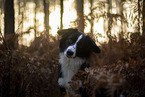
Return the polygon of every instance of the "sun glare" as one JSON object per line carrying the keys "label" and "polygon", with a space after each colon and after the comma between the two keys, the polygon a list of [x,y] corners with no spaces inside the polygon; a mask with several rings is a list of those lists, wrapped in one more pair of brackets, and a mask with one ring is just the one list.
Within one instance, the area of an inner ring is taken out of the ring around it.
{"label": "sun glare", "polygon": [[59,6],[56,6],[55,10],[54,7],[51,7],[50,9],[55,11],[51,12],[49,16],[50,20],[49,19],[50,23],[49,21],[50,24],[49,24],[51,28],[51,33],[54,37],[57,33],[57,31],[60,26],[60,11]]}
{"label": "sun glare", "polygon": [[[74,0],[70,0],[68,1],[64,1],[64,6],[63,21],[63,28],[70,28],[71,26],[71,22],[75,20],[77,17],[76,11],[73,5],[71,4],[75,1]],[[60,28],[60,6],[56,5],[54,9],[54,7],[51,7],[50,10],[52,10],[52,11],[49,16],[50,18],[50,23],[49,21],[51,29],[51,33],[49,34],[52,34],[54,37],[57,33],[58,28]]]}
{"label": "sun glare", "polygon": [[[66,29],[72,27],[74,27],[72,23],[74,21],[77,19],[77,14],[75,6],[75,0],[63,0],[64,4],[63,21],[63,28]],[[23,26],[21,30],[23,32],[27,31],[30,27],[34,27],[35,23],[35,6],[36,6],[34,2],[27,2],[25,7],[24,12]],[[50,32],[51,35],[56,36],[57,32],[60,27],[60,6],[59,4],[55,4],[55,6],[50,6],[49,20]],[[133,8],[130,7],[133,6],[134,6],[132,2],[127,2],[124,6],[125,9],[123,10],[125,14],[124,14],[128,21],[128,28],[124,23],[124,29],[126,26],[126,31],[123,32],[131,31],[130,32],[134,31],[137,22],[133,23],[133,18],[138,14],[133,12]],[[100,33],[104,36],[106,36],[105,31],[107,27],[107,26],[105,28],[105,24],[107,25],[107,21],[102,17],[100,17],[99,20],[95,19],[94,24],[94,34],[96,33]],[[43,11],[37,10],[36,17],[36,30],[39,32],[43,32],[44,30],[44,15],[45,15]],[[31,33],[24,35],[21,43],[28,46],[29,44],[30,46],[30,40],[31,42],[34,38],[35,33],[34,30],[30,30],[31,32]],[[21,19],[21,18],[18,13],[19,11],[18,0],[16,0],[15,3],[15,18],[16,16],[15,23],[16,26],[15,29],[17,31],[19,23],[20,23]],[[113,26],[112,29],[112,34],[117,35],[121,30],[121,24],[120,20],[117,20]],[[90,13],[90,6],[91,6],[88,0],[84,0],[84,14],[87,15]],[[86,24],[84,31],[85,33],[89,33],[90,31],[91,26],[89,22],[89,21],[85,20]],[[116,7],[115,3],[112,4],[114,5],[111,11],[111,13],[115,14],[118,13],[117,7]],[[94,14],[101,14],[102,11],[107,11],[107,7],[96,11]],[[1,20],[1,30],[5,29],[4,28],[2,19]],[[100,43],[101,42],[106,40],[106,38],[99,38]],[[94,2],[93,8],[94,7],[95,7],[97,3]],[[2,14],[1,17],[1,18],[3,18]]]}
{"label": "sun glare", "polygon": [[30,2],[31,3],[27,3],[26,5],[27,9],[25,11],[26,21],[23,21],[24,23],[23,31],[26,31],[29,27],[33,27],[34,25],[34,20],[35,16],[34,11],[35,4]]}
{"label": "sun glare", "polygon": [[40,32],[44,31],[44,13],[40,12],[42,13],[38,13],[36,16],[36,20],[38,20],[38,29]]}
{"label": "sun glare", "polygon": [[70,28],[71,24],[72,21],[76,21],[74,20],[78,18],[77,17],[76,11],[73,5],[73,0],[68,0],[70,1],[65,1],[64,4],[65,5],[64,8],[63,20],[63,24],[64,28]]}

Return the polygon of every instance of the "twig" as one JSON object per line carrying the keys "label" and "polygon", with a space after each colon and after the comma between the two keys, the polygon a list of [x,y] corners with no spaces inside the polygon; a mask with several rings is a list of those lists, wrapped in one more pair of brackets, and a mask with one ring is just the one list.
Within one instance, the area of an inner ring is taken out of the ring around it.
{"label": "twig", "polygon": [[22,23],[22,21],[21,21],[18,26],[18,30],[17,28],[16,32],[19,30],[20,26]]}
{"label": "twig", "polygon": [[7,50],[9,50],[9,48],[1,32],[0,30],[0,33],[2,37],[2,38]]}

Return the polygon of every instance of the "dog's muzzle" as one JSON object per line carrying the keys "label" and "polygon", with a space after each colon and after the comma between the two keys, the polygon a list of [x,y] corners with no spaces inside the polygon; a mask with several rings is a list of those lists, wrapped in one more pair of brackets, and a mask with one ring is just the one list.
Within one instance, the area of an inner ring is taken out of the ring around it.
{"label": "dog's muzzle", "polygon": [[69,46],[65,51],[64,54],[69,58],[75,58],[76,56],[77,43],[80,41],[83,36],[84,35],[80,35],[77,40],[74,44]]}
{"label": "dog's muzzle", "polygon": [[64,53],[66,56],[66,57],[71,58],[75,58],[76,56],[76,47],[75,49],[74,45],[70,46],[69,46]]}

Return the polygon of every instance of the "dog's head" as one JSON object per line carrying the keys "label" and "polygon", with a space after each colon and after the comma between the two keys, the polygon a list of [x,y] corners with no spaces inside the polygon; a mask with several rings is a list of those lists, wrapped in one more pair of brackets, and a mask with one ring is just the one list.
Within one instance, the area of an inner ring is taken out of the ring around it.
{"label": "dog's head", "polygon": [[59,30],[57,33],[61,36],[60,45],[60,53],[64,53],[65,56],[69,58],[81,57],[82,58],[88,58],[91,52],[100,53],[100,49],[99,48],[92,39],[88,36],[87,36],[80,32],[76,29],[69,28],[71,29],[67,29]]}

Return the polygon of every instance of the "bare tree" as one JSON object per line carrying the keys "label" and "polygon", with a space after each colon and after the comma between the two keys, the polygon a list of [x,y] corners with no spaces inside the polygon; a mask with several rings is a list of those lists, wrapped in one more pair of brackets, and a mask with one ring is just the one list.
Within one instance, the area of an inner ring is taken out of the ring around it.
{"label": "bare tree", "polygon": [[111,38],[111,27],[112,29],[111,25],[112,27],[111,20],[112,19],[109,14],[111,13],[112,5],[112,0],[107,0],[108,4],[108,29],[106,35],[107,33],[107,37]]}
{"label": "bare tree", "polygon": [[[123,5],[120,3],[122,3],[121,0],[120,0],[119,4],[120,14],[124,15],[123,14]],[[121,34],[123,31],[123,19],[121,17]]]}
{"label": "bare tree", "polygon": [[0,0],[0,11],[1,9],[0,17],[0,30],[2,33],[2,27],[1,29],[2,25],[2,21],[1,20],[3,19],[2,15],[3,13],[4,1],[2,0]]}
{"label": "bare tree", "polygon": [[92,8],[93,10],[93,1],[95,0],[89,0],[90,2],[90,6],[91,4],[90,8],[91,12],[90,11],[91,18],[91,22],[90,20],[91,25],[91,29],[90,30],[92,35],[93,35],[93,31],[94,23],[93,12]]}
{"label": "bare tree", "polygon": [[13,0],[5,0],[5,12],[4,10],[5,15],[4,19],[5,23],[5,35],[10,34],[15,34],[14,31],[14,6],[13,2],[14,4]]}
{"label": "bare tree", "polygon": [[[23,25],[22,27],[23,23],[23,11],[21,9],[22,7],[21,2],[23,2],[25,1],[19,0],[18,0],[17,5],[18,3],[18,20],[15,21],[18,21],[18,26],[16,27],[18,27],[16,31],[17,32],[21,32],[21,36],[22,34],[22,29]],[[23,3],[23,4],[24,4],[25,3]]]}
{"label": "bare tree", "polygon": [[12,48],[16,48],[17,44],[16,41],[17,43],[17,36],[15,34],[15,27],[14,23],[15,25],[14,18],[14,1],[12,0],[5,0],[5,5],[4,16],[5,14],[4,19],[5,26],[4,29],[4,33],[6,42],[9,48],[14,49]]}
{"label": "bare tree", "polygon": [[60,0],[60,10],[61,8],[60,15],[61,13],[60,22],[60,29],[63,29],[63,0]]}
{"label": "bare tree", "polygon": [[143,11],[142,16],[143,14],[143,20],[142,18],[143,22],[143,26],[142,28],[143,32],[143,35],[145,35],[145,0],[143,0],[143,8],[142,13]]}
{"label": "bare tree", "polygon": [[140,4],[141,0],[138,0],[138,32],[140,32],[140,16],[141,8]]}
{"label": "bare tree", "polygon": [[49,37],[49,0],[43,0],[44,6],[44,11],[45,15],[44,18],[44,23],[46,31]]}
{"label": "bare tree", "polygon": [[[122,1],[120,0],[115,2],[118,2],[119,8],[119,12],[123,17],[123,8]],[[119,38],[122,39],[123,39],[123,35],[124,31],[123,32],[123,27],[124,23],[123,25],[123,19],[121,17],[121,31],[119,35]]]}
{"label": "bare tree", "polygon": [[[14,20],[14,0],[5,0],[5,4],[4,15],[5,15],[4,18],[5,27],[4,28],[4,33],[6,42],[9,48],[15,48],[15,44],[14,40],[15,36],[15,32],[13,31],[15,31],[14,26],[15,28],[14,23],[15,25]],[[5,76],[5,81],[7,81],[2,83],[4,88],[3,89],[4,93],[3,91],[2,97],[10,97],[10,62],[9,65],[8,63],[6,67],[5,65],[5,72],[7,72]]]}
{"label": "bare tree", "polygon": [[83,12],[84,7],[83,9],[84,5],[83,7],[84,2],[83,1],[85,0],[76,0],[76,6],[77,10],[78,22],[78,30],[84,32],[84,10]]}
{"label": "bare tree", "polygon": [[37,29],[37,21],[36,17],[37,13],[37,6],[38,0],[34,0],[35,4],[35,14],[34,21],[34,25],[35,37],[36,39]]}

